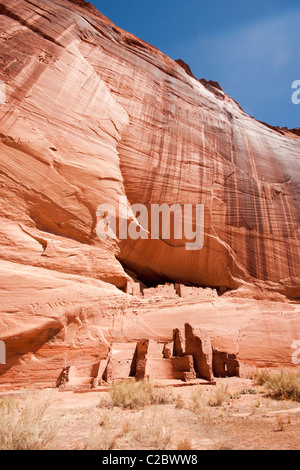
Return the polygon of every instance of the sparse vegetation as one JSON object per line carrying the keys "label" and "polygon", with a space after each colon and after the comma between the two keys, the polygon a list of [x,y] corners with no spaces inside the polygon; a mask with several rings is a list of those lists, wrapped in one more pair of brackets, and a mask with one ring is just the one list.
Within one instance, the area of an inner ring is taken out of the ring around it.
{"label": "sparse vegetation", "polygon": [[222,406],[224,402],[229,400],[230,398],[230,394],[228,391],[228,387],[222,385],[218,387],[217,388],[209,398],[207,402],[208,405],[212,407],[218,407]]}
{"label": "sparse vegetation", "polygon": [[255,375],[254,378],[256,384],[263,386],[269,391],[269,395],[274,398],[277,399],[294,400],[292,401],[300,402],[300,367],[296,370],[292,370],[282,369],[278,372],[270,372],[266,370],[258,370]]}
{"label": "sparse vegetation", "polygon": [[97,406],[98,409],[112,409],[113,407],[114,406],[110,395],[109,396],[105,395],[106,396],[101,396],[99,402]]}
{"label": "sparse vegetation", "polygon": [[89,438],[82,450],[113,450],[116,448],[117,442],[120,437],[120,433],[115,429],[113,417],[113,412],[110,410],[106,410],[101,413],[99,420],[99,427],[94,428],[91,430]]}
{"label": "sparse vegetation", "polygon": [[173,403],[175,400],[172,390],[168,389],[156,389],[152,383],[146,380],[138,382],[134,380],[126,381],[113,384],[110,388],[109,392],[112,405],[124,409],[139,410],[151,405],[160,405]]}
{"label": "sparse vegetation", "polygon": [[196,411],[202,411],[207,405],[207,399],[204,393],[203,388],[199,386],[200,387],[195,387],[195,388],[192,392],[191,397],[193,405],[193,410]]}
{"label": "sparse vegetation", "polygon": [[185,402],[182,397],[178,396],[175,399],[175,405],[176,409],[183,409],[185,406]]}
{"label": "sparse vegetation", "polygon": [[173,435],[171,426],[169,424],[168,418],[166,414],[159,411],[156,406],[142,412],[142,414],[135,420],[131,434],[132,438],[141,446],[146,449],[153,448],[164,450],[170,445]]}
{"label": "sparse vegetation", "polygon": [[121,436],[112,429],[113,428],[107,427],[95,430],[92,431],[89,439],[83,449],[84,450],[114,450],[116,447],[118,439]]}
{"label": "sparse vegetation", "polygon": [[[150,382],[125,381],[108,388],[106,392],[80,394],[38,391],[31,398],[17,393],[13,399],[9,398],[0,401],[0,449],[26,449],[39,450],[56,448],[61,449],[99,450],[103,451],[136,449],[173,450],[213,449],[217,450],[246,449],[278,449],[299,448],[299,424],[300,416],[297,409],[299,405],[288,400],[274,400],[271,389],[267,389],[267,396],[262,387],[257,387],[251,380],[235,379],[217,380],[217,386],[204,386],[159,388]],[[257,381],[264,384],[274,373],[263,371],[257,377]],[[281,371],[276,371],[276,384],[284,382],[285,395],[291,396],[291,392],[286,393],[286,385],[281,376]],[[49,400],[43,399],[45,392]],[[288,374],[298,372],[287,370]]]}
{"label": "sparse vegetation", "polygon": [[33,396],[28,396],[22,403],[10,398],[6,398],[0,401],[0,450],[43,450],[52,448],[56,434],[56,427],[52,419],[46,415],[49,405],[49,400],[39,400]]}
{"label": "sparse vegetation", "polygon": [[247,389],[243,389],[230,395],[230,399],[240,399],[242,396],[247,395],[256,395],[257,393],[257,391],[253,388],[249,388]]}
{"label": "sparse vegetation", "polygon": [[224,402],[230,400],[231,396],[228,390],[228,387],[222,385],[218,387],[213,391],[209,393],[205,393],[201,387],[197,387],[193,392],[191,396],[193,404],[194,411],[204,411],[207,406],[212,407],[218,407],[222,406]]}
{"label": "sparse vegetation", "polygon": [[152,387],[151,394],[151,404],[159,405],[163,405],[172,404],[176,402],[176,397],[174,397],[172,388],[167,387],[169,388],[158,388]]}
{"label": "sparse vegetation", "polygon": [[253,376],[253,378],[255,385],[262,386],[265,384],[270,376],[270,372],[269,372],[265,369],[258,369]]}

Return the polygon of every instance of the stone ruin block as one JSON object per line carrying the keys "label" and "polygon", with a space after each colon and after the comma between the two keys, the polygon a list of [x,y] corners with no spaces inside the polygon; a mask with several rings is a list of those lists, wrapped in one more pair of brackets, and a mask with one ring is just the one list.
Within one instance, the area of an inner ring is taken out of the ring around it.
{"label": "stone ruin block", "polygon": [[179,329],[174,329],[173,332],[173,356],[184,356],[185,354],[185,336],[183,331]]}
{"label": "stone ruin block", "polygon": [[99,364],[95,363],[84,367],[69,366],[64,369],[63,370],[58,380],[57,385],[61,390],[66,390],[88,389],[93,387],[93,384],[97,375]]}
{"label": "stone ruin block", "polygon": [[140,360],[138,360],[137,365],[137,370],[136,379],[140,380],[148,378],[155,379],[167,379],[172,380],[174,377],[172,363],[172,359],[158,358],[147,358]]}
{"label": "stone ruin block", "polygon": [[235,354],[231,354],[224,352],[219,351],[213,347],[213,371],[215,376],[224,378],[227,377],[240,377],[240,365]]}
{"label": "stone ruin block", "polygon": [[135,380],[140,381],[145,379],[149,379],[151,377],[147,376],[146,366],[147,368],[147,361],[146,357],[142,358],[137,359],[136,366]]}
{"label": "stone ruin block", "polygon": [[113,343],[106,358],[97,363],[78,368],[74,366],[65,368],[60,376],[58,385],[65,390],[71,390],[80,388],[96,388],[104,383],[111,383],[133,377],[138,380],[147,379],[182,380],[187,382],[200,378],[212,381],[214,376],[223,377],[239,376],[240,370],[236,355],[223,352],[213,348],[208,333],[202,329],[195,329],[186,322],[184,330],[178,329],[173,330],[173,342],[165,344],[149,339],[140,341],[136,343]]}
{"label": "stone ruin block", "polygon": [[105,371],[103,375],[103,379],[105,382],[109,383],[131,377],[133,377],[135,373],[135,363],[136,343],[114,343],[111,348],[109,360],[106,367]]}
{"label": "stone ruin block", "polygon": [[136,346],[136,358],[138,359],[148,357],[159,358],[163,358],[163,354],[164,346],[166,346],[162,343],[159,343],[154,340],[149,339],[147,340],[139,341]]}
{"label": "stone ruin block", "polygon": [[213,372],[213,357],[212,346],[210,338],[208,334],[205,330],[201,329],[193,329],[190,324],[185,324],[185,337],[186,347],[185,351],[186,355],[192,355],[194,359],[194,367],[198,377],[205,379],[209,381],[212,381],[214,377]]}
{"label": "stone ruin block", "polygon": [[217,290],[215,289],[190,286],[186,286],[182,284],[175,284],[175,288],[177,293],[179,297],[184,298],[189,298],[201,300],[210,300],[214,299],[218,297]]}
{"label": "stone ruin block", "polygon": [[215,299],[219,297],[217,289],[207,288],[205,288],[204,291],[204,298],[211,299]]}
{"label": "stone ruin block", "polygon": [[147,357],[150,358],[163,358],[164,343],[158,343],[154,340],[147,340]]}
{"label": "stone ruin block", "polygon": [[141,297],[141,287],[140,283],[131,281],[128,281],[125,288],[125,293],[135,296]]}
{"label": "stone ruin block", "polygon": [[172,357],[173,378],[176,379],[182,380],[186,382],[197,379],[196,378],[196,373],[194,367],[194,361],[193,356],[189,355],[181,357]]}
{"label": "stone ruin block", "polygon": [[212,345],[209,336],[205,330],[200,329],[194,330],[189,324],[185,324],[185,330],[175,329],[173,333],[173,341],[174,345],[173,356],[193,356],[194,368],[198,378],[202,378],[212,382],[213,378],[213,370],[212,366],[213,360]]}
{"label": "stone ruin block", "polygon": [[135,376],[137,380],[140,380],[148,378],[155,379],[173,379],[173,370],[172,365],[171,358],[165,358],[164,353],[165,345],[157,342],[153,340],[146,340],[138,343],[136,351],[136,372]]}
{"label": "stone ruin block", "polygon": [[171,343],[165,344],[163,348],[163,354],[164,358],[168,359],[172,357],[173,355],[174,344],[172,341]]}
{"label": "stone ruin block", "polygon": [[178,298],[174,285],[175,284],[166,284],[164,285],[159,285],[156,287],[145,289],[143,290],[143,294],[145,298],[152,298],[156,297],[163,298]]}
{"label": "stone ruin block", "polygon": [[93,388],[96,388],[104,384],[104,380],[103,377],[110,359],[110,351],[108,355],[105,359],[100,360],[97,376],[95,378],[93,382]]}

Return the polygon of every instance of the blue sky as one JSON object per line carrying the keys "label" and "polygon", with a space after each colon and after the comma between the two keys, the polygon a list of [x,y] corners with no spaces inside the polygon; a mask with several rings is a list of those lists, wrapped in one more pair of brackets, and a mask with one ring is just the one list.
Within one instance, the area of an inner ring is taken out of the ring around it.
{"label": "blue sky", "polygon": [[148,0],[90,0],[98,9],[120,27],[134,34],[155,46],[174,59],[180,58],[189,64],[196,77],[218,81],[225,91],[240,103],[247,113],[270,124],[291,127],[300,127],[300,105],[294,105],[291,100],[293,91],[291,87],[293,82],[300,79],[300,0],[254,0],[245,3],[240,0]]}

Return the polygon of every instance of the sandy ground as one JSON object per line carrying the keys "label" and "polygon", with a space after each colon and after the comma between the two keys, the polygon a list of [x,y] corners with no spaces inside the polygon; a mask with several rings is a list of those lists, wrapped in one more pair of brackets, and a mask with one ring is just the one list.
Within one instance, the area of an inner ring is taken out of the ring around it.
{"label": "sandy ground", "polygon": [[[49,397],[50,403],[48,413],[55,422],[57,429],[55,448],[68,450],[88,448],[126,450],[138,449],[203,450],[217,450],[300,449],[300,404],[290,401],[277,401],[267,397],[263,387],[254,387],[251,380],[233,378],[217,380],[217,386],[221,385],[228,386],[231,398],[218,407],[206,406],[202,409],[194,408],[192,395],[200,387],[172,387],[164,389],[164,393],[172,393],[175,398],[175,403],[151,406],[143,410],[123,410],[119,408],[107,408],[105,404],[109,394],[107,392],[82,394],[55,390],[34,391],[38,398]],[[216,386],[201,386],[205,396],[211,396],[216,389]],[[19,392],[12,395],[19,400],[23,400],[24,395]]]}

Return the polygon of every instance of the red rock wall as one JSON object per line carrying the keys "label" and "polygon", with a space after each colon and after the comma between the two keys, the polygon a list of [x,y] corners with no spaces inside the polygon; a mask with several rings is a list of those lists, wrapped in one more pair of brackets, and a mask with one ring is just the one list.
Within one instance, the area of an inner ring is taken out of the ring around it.
{"label": "red rock wall", "polygon": [[[246,300],[228,300],[221,305],[217,299],[208,306],[169,300],[165,305],[160,301],[130,299],[114,287],[124,288],[130,279],[122,267],[133,270],[139,279],[154,284],[168,281],[202,286],[235,288],[239,286],[268,288],[294,297],[299,296],[299,170],[300,138],[288,130],[279,132],[247,116],[234,101],[221,91],[214,93],[158,50],[113,25],[110,21],[81,2],[62,0],[0,0],[0,79],[6,85],[6,104],[0,104],[0,304],[1,314],[0,337],[7,342],[8,364],[0,372],[1,384],[55,383],[59,372],[68,364],[96,362],[107,353],[111,341],[138,340],[148,337],[170,340],[172,328],[192,319],[194,326],[206,326],[226,351],[239,349],[243,358],[253,362],[289,363],[292,341],[299,338],[299,304],[250,302],[250,310],[245,307]],[[127,198],[128,212],[133,203],[205,204],[205,246],[200,252],[189,252],[173,240],[99,241],[96,234],[96,210],[99,204],[107,202],[117,207],[119,196]]]}
{"label": "red rock wall", "polygon": [[[155,282],[163,278],[202,285],[236,287],[243,281],[268,283],[286,292],[299,292],[299,138],[288,132],[282,135],[247,116],[233,100],[225,95],[222,101],[183,70],[180,66],[151,46],[114,26],[106,19],[65,0],[43,0],[38,3],[21,0],[1,0],[1,80],[7,84],[7,104],[1,106],[1,153],[3,239],[7,246],[3,257],[20,262],[73,272],[84,272],[123,286],[125,276],[114,255],[144,278]],[[128,204],[173,203],[203,203],[205,207],[205,248],[197,252],[189,252],[174,243],[152,240],[125,241],[115,244],[102,244],[97,239],[95,229],[96,206],[104,202],[117,203],[118,195],[127,196]]]}

